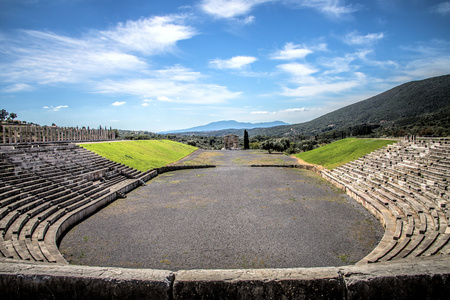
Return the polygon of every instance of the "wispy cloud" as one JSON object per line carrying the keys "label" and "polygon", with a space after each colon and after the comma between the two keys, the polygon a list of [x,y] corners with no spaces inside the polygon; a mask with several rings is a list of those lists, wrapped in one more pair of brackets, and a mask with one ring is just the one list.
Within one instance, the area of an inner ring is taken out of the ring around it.
{"label": "wispy cloud", "polygon": [[68,105],[60,105],[55,107],[53,106],[44,106],[43,108],[48,110],[49,111],[57,112],[61,110],[63,108],[68,108]]}
{"label": "wispy cloud", "polygon": [[302,7],[306,7],[311,8],[329,16],[339,18],[348,15],[357,11],[360,9],[360,5],[344,5],[342,0],[302,0],[298,1],[292,0],[288,0],[288,2],[293,3]]}
{"label": "wispy cloud", "polygon": [[308,54],[313,53],[313,51],[309,49],[305,48],[300,45],[298,45],[288,42],[284,47],[284,49],[276,51],[270,58],[272,59],[283,60],[289,60],[300,59],[305,58]]}
{"label": "wispy cloud", "polygon": [[159,54],[174,50],[178,41],[191,38],[197,33],[192,27],[184,25],[184,20],[182,16],[163,16],[122,23],[106,31],[92,31],[79,38],[69,37],[50,32],[30,30],[19,30],[15,36],[3,36],[2,47],[4,59],[0,66],[3,71],[0,75],[5,82],[23,82],[29,84],[77,83],[107,75],[123,75],[129,73],[143,72],[148,69],[146,56]]}
{"label": "wispy cloud", "polygon": [[230,92],[227,87],[214,84],[199,82],[200,74],[189,69],[184,68],[180,66],[161,70],[157,70],[148,75],[144,78],[137,78],[118,80],[107,79],[96,83],[95,88],[99,93],[136,95],[141,98],[146,98],[155,99],[161,102],[170,102],[194,104],[202,104],[221,103],[237,97],[242,93],[238,92]]}
{"label": "wispy cloud", "polygon": [[274,114],[277,112],[262,111],[254,111],[250,112],[250,114],[255,115],[263,115]]}
{"label": "wispy cloud", "polygon": [[431,11],[439,14],[444,15],[450,14],[450,1],[446,1],[433,6],[431,9]]}
{"label": "wispy cloud", "polygon": [[117,101],[113,103],[110,105],[117,106],[121,106],[127,103],[124,101]]}
{"label": "wispy cloud", "polygon": [[208,14],[213,16],[217,18],[232,18],[240,16],[249,14],[252,9],[257,5],[267,2],[275,1],[273,0],[203,0],[200,5],[201,10]]}
{"label": "wispy cloud", "polygon": [[404,81],[419,79],[436,76],[449,73],[450,67],[450,41],[440,40],[432,40],[430,41],[417,43],[401,47],[404,50],[409,51],[408,56],[412,57],[407,63],[399,67],[396,75]]}
{"label": "wispy cloud", "polygon": [[384,38],[384,34],[382,33],[372,33],[364,35],[359,34],[357,31],[352,31],[354,32],[349,33],[343,38],[343,42],[350,45],[362,45],[367,46],[371,45],[375,42]]}
{"label": "wispy cloud", "polygon": [[3,92],[8,93],[12,93],[29,91],[33,90],[33,87],[28,84],[21,83],[17,83],[8,86],[2,89]]}
{"label": "wispy cloud", "polygon": [[309,108],[304,107],[300,108],[292,108],[276,111],[253,111],[249,113],[252,115],[272,115],[288,113],[297,113],[304,112],[312,110],[314,110],[313,108]]}
{"label": "wispy cloud", "polygon": [[317,72],[318,70],[311,67],[305,64],[294,62],[295,63],[291,63],[279,65],[278,64],[277,68],[287,73],[294,78],[295,82],[296,81],[303,79],[307,76],[308,76]]}
{"label": "wispy cloud", "polygon": [[250,64],[258,60],[257,59],[256,57],[248,56],[235,56],[230,59],[226,60],[217,59],[213,60],[210,61],[210,66],[214,68],[221,69],[241,69]]}
{"label": "wispy cloud", "polygon": [[327,93],[338,93],[344,91],[349,90],[358,86],[360,86],[364,83],[360,80],[354,79],[356,80],[343,80],[335,82],[319,82],[316,84],[308,85],[304,85],[294,88],[284,87],[282,92],[280,94],[284,96],[290,97],[301,98],[307,97],[314,96]]}
{"label": "wispy cloud", "polygon": [[199,6],[202,11],[218,19],[234,19],[237,17],[248,15],[258,5],[269,2],[275,2],[301,8],[308,8],[316,10],[325,15],[336,18],[340,18],[357,11],[360,9],[360,5],[344,5],[341,0],[272,0],[203,0]]}
{"label": "wispy cloud", "polygon": [[97,34],[102,39],[109,39],[115,46],[125,50],[136,51],[146,55],[151,55],[164,52],[172,49],[178,41],[188,39],[197,34],[194,28],[184,25],[185,16],[173,15],[169,16],[158,16],[145,19],[141,19],[137,21],[128,21],[125,23],[120,23],[109,31],[101,31]]}

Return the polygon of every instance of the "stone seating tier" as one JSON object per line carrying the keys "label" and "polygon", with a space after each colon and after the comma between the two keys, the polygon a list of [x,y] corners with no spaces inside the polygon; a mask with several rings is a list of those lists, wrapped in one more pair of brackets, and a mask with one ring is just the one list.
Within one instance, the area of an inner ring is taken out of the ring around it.
{"label": "stone seating tier", "polygon": [[414,143],[404,141],[373,152],[363,157],[331,171],[324,171],[324,177],[335,182],[350,194],[361,192],[356,197],[365,197],[365,201],[376,207],[378,203],[387,209],[382,216],[385,224],[390,224],[390,230],[386,227],[385,236],[379,246],[361,262],[372,262],[419,256],[425,256],[448,253],[450,228],[450,213],[448,209],[448,172],[450,146],[431,141],[421,141]]}
{"label": "stone seating tier", "polygon": [[[55,240],[56,233],[52,226],[62,218],[67,218],[82,211],[108,196],[115,185],[120,186],[130,178],[139,178],[144,175],[138,171],[128,167],[105,159],[96,154],[75,145],[49,145],[41,147],[33,147],[27,146],[2,152],[0,162],[0,257],[4,257],[45,262],[65,262],[56,247]],[[104,180],[96,180],[99,175]],[[108,178],[104,175],[110,171]],[[54,237],[47,237],[49,233]]]}

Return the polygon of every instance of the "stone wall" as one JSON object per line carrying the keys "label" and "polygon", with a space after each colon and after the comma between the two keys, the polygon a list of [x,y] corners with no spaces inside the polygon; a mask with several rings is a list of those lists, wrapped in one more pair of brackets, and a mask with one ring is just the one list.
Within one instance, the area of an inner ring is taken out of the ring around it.
{"label": "stone wall", "polygon": [[108,267],[94,267],[22,263],[5,260],[0,264],[0,289],[3,299],[171,299],[175,300],[182,299],[422,299],[447,299],[450,292],[450,260],[440,257],[432,257],[413,260],[405,260],[389,263],[382,263],[353,266],[316,268],[224,270],[187,270],[175,272],[163,270],[114,268]]}

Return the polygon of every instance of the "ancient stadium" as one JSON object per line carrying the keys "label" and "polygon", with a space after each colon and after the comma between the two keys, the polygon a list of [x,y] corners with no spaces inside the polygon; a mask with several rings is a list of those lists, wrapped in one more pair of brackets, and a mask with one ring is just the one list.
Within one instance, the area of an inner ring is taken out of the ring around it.
{"label": "ancient stadium", "polygon": [[[98,141],[115,139],[109,130],[34,128],[19,126],[3,133],[3,142],[0,146],[0,289],[7,299],[78,299],[82,298],[111,299],[434,299],[445,299],[450,291],[450,221],[448,181],[450,176],[450,139],[405,138],[331,171],[318,166],[302,164],[288,157],[272,162],[246,151],[217,151],[213,154],[200,151],[174,164],[144,172],[110,161],[77,145],[81,141]],[[85,253],[79,254],[79,237],[85,237]],[[201,163],[201,156],[212,158],[208,164]]]}

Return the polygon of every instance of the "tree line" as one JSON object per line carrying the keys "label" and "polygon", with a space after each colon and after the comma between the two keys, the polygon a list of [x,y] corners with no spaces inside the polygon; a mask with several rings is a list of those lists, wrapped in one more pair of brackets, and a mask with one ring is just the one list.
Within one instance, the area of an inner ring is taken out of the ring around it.
{"label": "tree line", "polygon": [[0,112],[0,121],[2,122],[6,120],[7,121],[12,121],[17,118],[17,114],[12,112],[10,113],[5,110],[6,109],[1,109]]}

